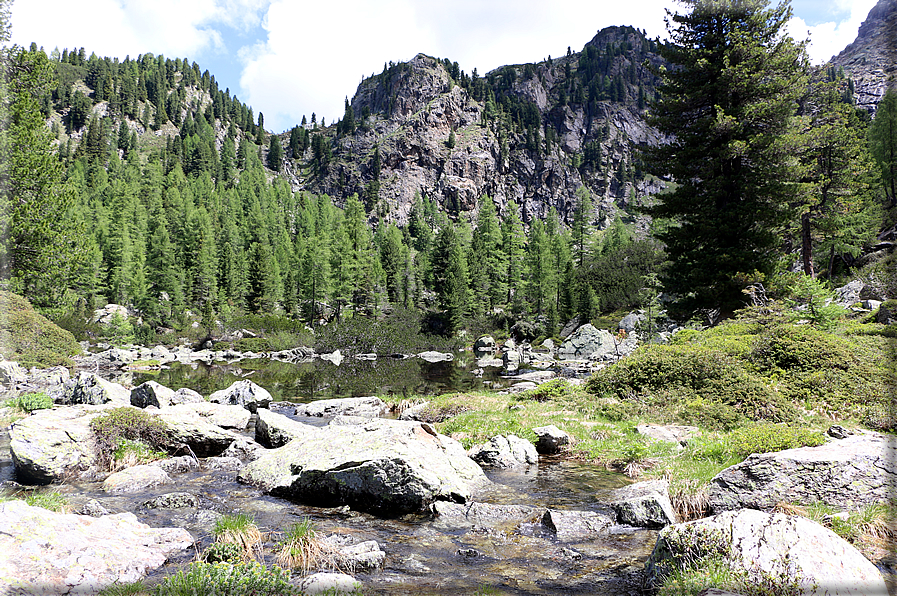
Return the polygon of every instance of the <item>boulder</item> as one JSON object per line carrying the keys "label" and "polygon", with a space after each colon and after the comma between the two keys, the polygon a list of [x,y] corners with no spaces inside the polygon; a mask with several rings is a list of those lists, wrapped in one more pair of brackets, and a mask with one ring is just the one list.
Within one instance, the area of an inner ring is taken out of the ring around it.
{"label": "boulder", "polygon": [[633,312],[625,316],[618,324],[618,328],[624,330],[627,334],[631,334],[637,331],[638,328],[642,322],[647,320],[646,314]]}
{"label": "boulder", "polygon": [[188,455],[175,457],[155,461],[150,464],[160,468],[169,474],[181,474],[190,471],[199,469],[200,465],[196,459]]}
{"label": "boulder", "polygon": [[578,360],[589,360],[595,355],[613,354],[618,347],[618,343],[612,334],[606,330],[600,330],[588,323],[578,328],[572,335],[571,334],[558,350],[559,359]]}
{"label": "boulder", "polygon": [[248,380],[241,380],[234,383],[226,389],[215,392],[209,396],[209,401],[215,403],[220,403],[230,405],[239,405],[254,413],[259,408],[267,408],[271,402],[272,398],[269,392],[256,384]]}
{"label": "boulder", "polygon": [[165,493],[164,494],[144,502],[143,507],[149,509],[174,509],[195,508],[199,506],[200,502],[198,497],[190,493],[184,492]]}
{"label": "boulder", "polygon": [[323,354],[319,357],[323,360],[328,361],[337,366],[339,366],[344,359],[344,357],[338,349],[333,352],[328,354]]}
{"label": "boulder", "polygon": [[542,525],[555,534],[559,540],[567,541],[582,540],[591,540],[604,533],[614,522],[610,517],[594,511],[566,511],[547,509],[542,518]]}
{"label": "boulder", "polygon": [[27,372],[16,362],[3,360],[5,361],[0,361],[0,383],[2,383],[8,387],[13,388],[18,384],[25,383],[28,379]]}
{"label": "boulder", "polygon": [[575,332],[582,324],[581,315],[576,315],[569,321],[564,325],[559,335],[560,338],[565,340]]}
{"label": "boulder", "polygon": [[686,523],[668,526],[660,532],[653,552],[647,562],[645,575],[648,586],[657,587],[661,577],[673,569],[676,561],[686,557],[700,558],[707,555],[722,555],[736,572],[743,572],[756,581],[765,577],[764,585],[798,582],[802,594],[827,595],[884,595],[888,593],[882,575],[876,567],[850,544],[830,530],[806,518],[778,513],[772,514],[750,509],[724,512],[715,516]]}
{"label": "boulder", "polygon": [[47,484],[84,471],[94,465],[96,460],[92,446],[92,433],[89,427],[90,420],[107,410],[110,406],[80,406],[39,410],[13,424],[10,431],[10,450],[19,481],[34,484]]}
{"label": "boulder", "polygon": [[109,325],[112,321],[116,314],[123,320],[127,320],[129,316],[128,309],[124,306],[110,303],[103,307],[94,311],[92,322],[102,325]]}
{"label": "boulder", "polygon": [[345,398],[318,400],[303,404],[297,404],[295,412],[296,416],[315,417],[355,416],[372,417],[379,417],[388,410],[386,404],[379,398],[375,396],[369,397]]}
{"label": "boulder", "polygon": [[768,511],[781,501],[796,503],[821,503],[843,509],[856,509],[872,503],[889,502],[897,489],[897,437],[870,432],[862,432],[815,447],[804,447],[769,453],[751,455],[743,462],[722,471],[711,480],[709,490],[709,503],[713,513],[746,507]]}
{"label": "boulder", "polygon": [[479,338],[474,342],[473,349],[474,353],[479,357],[486,355],[494,354],[496,347],[495,339],[491,336],[485,335]]}
{"label": "boulder", "polygon": [[195,403],[206,402],[202,395],[195,391],[187,388],[181,388],[174,392],[173,397],[172,395],[170,405],[175,405],[187,403]]}
{"label": "boulder", "polygon": [[119,405],[130,405],[130,391],[119,384],[110,382],[105,380],[95,373],[81,372],[76,380],[67,385],[63,400],[63,404],[70,405],[84,404],[91,405],[100,405],[108,403]]}
{"label": "boulder", "polygon": [[522,523],[537,521],[541,516],[543,511],[535,507],[524,505],[502,505],[474,502],[463,504],[444,501],[438,501],[431,506],[431,510],[437,518],[436,522],[439,527],[454,529],[465,529],[473,527],[488,528],[495,528],[511,526],[515,529]]}
{"label": "boulder", "polygon": [[881,304],[876,311],[876,322],[882,324],[889,325],[897,324],[897,305],[894,301],[890,301]]}
{"label": "boulder", "polygon": [[140,491],[165,484],[169,484],[173,481],[164,470],[157,466],[149,465],[136,465],[114,473],[108,476],[103,483],[103,490],[112,493],[128,493]]}
{"label": "boulder", "polygon": [[169,440],[175,445],[185,445],[198,457],[211,457],[219,455],[235,442],[245,438],[233,431],[225,429],[203,417],[192,407],[200,404],[182,404],[160,410],[157,416],[166,423],[169,429]]}
{"label": "boulder", "polygon": [[324,544],[330,547],[334,553],[334,557],[342,568],[357,571],[369,571],[382,567],[385,560],[386,555],[377,542],[372,540],[355,543],[353,537],[337,534],[333,534],[322,539]]}
{"label": "boulder", "polygon": [[639,424],[636,428],[637,433],[651,440],[676,443],[682,446],[687,446],[689,440],[699,433],[699,429],[693,426],[673,425],[645,424]]}
{"label": "boulder", "polygon": [[426,361],[431,363],[452,361],[454,358],[453,354],[449,353],[444,353],[433,351],[426,351],[418,354],[418,357]]}
{"label": "boulder", "polygon": [[318,506],[349,505],[353,508],[380,514],[394,515],[423,510],[435,500],[466,502],[478,489],[490,484],[481,468],[468,458],[459,442],[436,433],[429,424],[378,419],[332,424],[316,432],[299,436],[284,446],[269,452],[242,469],[238,476],[239,481],[258,486],[271,494]]}
{"label": "boulder", "polygon": [[276,448],[284,445],[294,438],[303,434],[316,431],[315,427],[296,421],[282,414],[275,413],[265,409],[261,409],[257,411],[258,417],[255,427],[255,441],[268,448]]}
{"label": "boulder", "polygon": [[468,453],[471,459],[483,466],[499,468],[509,468],[521,466],[538,464],[538,454],[534,445],[529,441],[513,435],[504,436],[499,435],[494,437],[487,443],[474,446]]}
{"label": "boulder", "polygon": [[175,393],[174,391],[154,381],[148,381],[133,388],[130,393],[130,404],[136,407],[143,408],[153,406],[158,408],[170,406]]}
{"label": "boulder", "polygon": [[336,596],[358,594],[363,585],[351,576],[340,573],[315,573],[304,577],[298,582],[297,586],[301,593],[310,596],[324,595],[324,594]]}
{"label": "boulder", "polygon": [[170,556],[191,546],[194,540],[186,530],[178,528],[152,528],[138,521],[133,513],[124,513],[99,517],[56,513],[15,500],[0,503],[0,550],[4,555],[0,560],[0,594],[94,594],[114,583],[128,584],[143,579],[149,572],[162,566]]}
{"label": "boulder", "polygon": [[570,438],[568,434],[554,425],[548,425],[548,426],[533,428],[533,432],[537,435],[537,441],[535,446],[538,453],[547,455],[556,454],[565,449],[570,443]]}
{"label": "boulder", "polygon": [[676,523],[677,518],[669,498],[669,481],[662,479],[658,479],[633,484],[613,491],[611,504],[617,516],[617,523],[640,527],[659,528]]}
{"label": "boulder", "polygon": [[227,429],[232,429],[241,431],[246,429],[249,424],[252,415],[249,410],[237,405],[227,405],[216,403],[203,401],[201,402],[193,402],[171,406],[186,411],[192,411],[199,415],[200,418],[214,425]]}

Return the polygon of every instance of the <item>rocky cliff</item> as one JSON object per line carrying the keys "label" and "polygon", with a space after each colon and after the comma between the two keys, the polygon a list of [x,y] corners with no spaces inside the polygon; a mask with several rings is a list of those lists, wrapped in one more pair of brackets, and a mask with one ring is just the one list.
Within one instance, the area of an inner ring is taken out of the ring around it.
{"label": "rocky cliff", "polygon": [[[456,218],[473,219],[483,196],[490,196],[501,214],[518,207],[523,221],[545,217],[552,207],[568,222],[573,217],[575,191],[584,184],[594,195],[597,220],[605,222],[662,187],[659,181],[646,178],[638,162],[637,147],[658,142],[659,134],[644,123],[644,108],[659,81],[644,64],[661,65],[655,42],[631,27],[610,27],[599,32],[582,50],[534,64],[504,66],[482,77],[459,71],[457,64],[420,54],[408,62],[385,67],[382,73],[361,81],[342,122],[311,132],[325,137],[332,157],[323,158],[309,147],[288,170],[295,188],[328,194],[339,202],[354,193],[364,198],[372,218],[406,222],[416,195],[427,196]],[[344,126],[350,117],[354,126]]]}
{"label": "rocky cliff", "polygon": [[897,87],[897,0],[880,0],[870,12],[860,27],[857,38],[832,60],[832,64],[843,68],[846,74],[854,80],[856,104],[873,114],[887,89]]}

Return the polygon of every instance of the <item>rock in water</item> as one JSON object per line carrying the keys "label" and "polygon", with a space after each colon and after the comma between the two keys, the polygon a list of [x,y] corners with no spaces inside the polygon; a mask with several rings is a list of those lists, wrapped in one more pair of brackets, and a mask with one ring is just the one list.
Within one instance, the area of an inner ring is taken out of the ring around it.
{"label": "rock in water", "polygon": [[0,502],[0,553],[0,594],[94,594],[113,583],[132,583],[145,577],[148,572],[162,566],[169,556],[192,545],[194,540],[186,530],[178,528],[152,528],[138,521],[133,513],[124,513],[99,517],[56,513],[37,507],[30,507],[22,501]]}
{"label": "rock in water", "polygon": [[500,468],[510,468],[520,466],[538,464],[538,454],[534,445],[528,441],[514,435],[504,436],[500,435],[494,437],[487,443],[474,446],[469,453],[470,458],[481,465]]}
{"label": "rock in water", "polygon": [[798,583],[804,594],[835,596],[886,595],[888,591],[879,570],[855,548],[832,531],[806,518],[781,514],[771,514],[749,509],[730,511],[712,517],[667,527],[660,532],[655,548],[646,565],[646,580],[649,586],[657,587],[659,581],[683,556],[700,558],[707,555],[722,555],[735,571],[745,572],[751,578],[764,577],[778,585]]}
{"label": "rock in water", "polygon": [[669,484],[667,480],[660,479],[636,483],[616,490],[613,494],[614,499],[611,504],[617,516],[618,523],[640,527],[657,528],[676,523],[677,519],[669,498]]}
{"label": "rock in water", "polygon": [[481,468],[468,458],[460,443],[437,433],[428,424],[380,419],[348,421],[338,418],[330,426],[297,437],[287,444],[264,455],[244,468],[237,480],[261,487],[272,494],[315,505],[332,506],[347,504],[356,509],[386,515],[396,515],[423,510],[435,500],[466,502],[476,490],[490,483]]}
{"label": "rock in water", "polygon": [[212,393],[209,397],[209,402],[231,405],[239,405],[254,413],[259,408],[267,408],[272,401],[272,397],[268,391],[256,384],[248,380],[241,380],[234,383],[226,389]]}

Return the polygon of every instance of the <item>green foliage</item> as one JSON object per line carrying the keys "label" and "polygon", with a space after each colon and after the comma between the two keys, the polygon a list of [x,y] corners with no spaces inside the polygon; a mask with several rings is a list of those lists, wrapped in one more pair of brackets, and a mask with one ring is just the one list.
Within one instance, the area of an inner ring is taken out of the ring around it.
{"label": "green foliage", "polygon": [[119,347],[133,343],[135,339],[135,335],[133,326],[130,320],[117,311],[112,314],[108,323],[104,326],[103,330],[104,334],[114,346]]}
{"label": "green foliage", "polygon": [[456,340],[432,335],[423,332],[424,321],[420,312],[404,309],[397,309],[382,319],[374,319],[358,316],[330,324],[318,331],[315,341],[315,350],[319,353],[326,353],[339,349],[345,353],[376,353],[380,355],[416,353],[427,350],[454,352],[459,346]]}
{"label": "green foliage", "polygon": [[883,185],[892,205],[897,201],[897,91],[889,87],[877,108],[875,117],[868,130],[869,143],[870,149],[880,170]]}
{"label": "green foliage", "polygon": [[788,304],[795,310],[792,314],[792,321],[805,321],[821,329],[832,329],[840,317],[844,315],[845,309],[833,301],[834,295],[821,281],[808,275],[803,275],[797,279],[792,289],[793,297]]}
{"label": "green foliage", "polygon": [[213,542],[203,553],[203,561],[210,563],[224,563],[237,564],[242,562],[244,557],[244,550],[237,544],[229,542]]}
{"label": "green foliage", "polygon": [[140,442],[153,450],[164,450],[168,445],[168,429],[164,422],[141,409],[130,407],[121,407],[109,410],[92,419],[89,426],[94,436],[95,451],[98,465],[105,468],[110,468],[115,460],[114,454],[124,440]]}
{"label": "green foliage", "polygon": [[297,569],[304,573],[308,573],[326,562],[331,554],[329,549],[324,546],[310,519],[305,518],[301,521],[293,524],[287,529],[283,538],[279,544],[276,560],[278,564],[287,569]]}
{"label": "green foliage", "polygon": [[259,337],[252,338],[248,337],[246,338],[242,338],[234,342],[233,346],[235,350],[243,352],[254,352],[259,353],[273,350],[272,342],[267,338]]}
{"label": "green foliage", "polygon": [[97,596],[151,596],[151,590],[142,580],[132,583],[115,583],[104,588],[99,592]]}
{"label": "green foliage", "polygon": [[69,504],[66,497],[61,493],[54,491],[49,492],[43,491],[37,491],[31,493],[25,497],[25,501],[29,506],[40,507],[55,512],[62,513],[67,512]]}
{"label": "green foliage", "polygon": [[81,349],[70,332],[63,330],[35,311],[27,300],[13,293],[0,291],[0,353],[4,358],[16,361],[25,368],[33,366],[46,367],[61,365],[72,366],[70,357],[80,353]]}
{"label": "green foliage", "polygon": [[733,456],[743,459],[752,454],[766,453],[807,446],[817,446],[824,443],[825,439],[821,432],[805,428],[795,427],[779,424],[758,424],[735,429],[730,433],[728,438]]}
{"label": "green foliage", "polygon": [[167,458],[167,452],[155,450],[143,442],[126,439],[120,439],[115,448],[112,455],[112,462],[113,468],[121,468],[130,467],[134,465],[143,464],[162,459]]}
{"label": "green foliage", "polygon": [[538,387],[528,390],[516,395],[514,399],[521,400],[534,400],[539,402],[550,401],[564,401],[570,398],[577,392],[577,388],[562,378],[558,378],[539,385]]}
{"label": "green foliage", "polygon": [[780,370],[791,372],[799,371],[806,372],[818,371],[826,368],[847,369],[856,362],[856,356],[846,341],[834,335],[803,325],[783,325],[770,328],[760,335],[749,356],[750,361],[768,371]]}
{"label": "green foliage", "polygon": [[296,589],[289,583],[289,573],[275,566],[270,569],[256,562],[249,562],[236,564],[195,562],[190,564],[186,569],[164,579],[155,589],[154,596],[194,596],[198,594],[222,596],[284,596],[297,593]]}
{"label": "green foliage", "polygon": [[249,514],[239,513],[230,515],[224,515],[216,520],[212,533],[215,537],[216,542],[234,544],[241,550],[243,560],[248,561],[255,558],[260,551],[263,537],[253,518]]}
{"label": "green foliage", "polygon": [[29,392],[17,396],[6,401],[6,406],[20,410],[29,413],[36,410],[52,408],[54,400],[45,393],[41,392]]}

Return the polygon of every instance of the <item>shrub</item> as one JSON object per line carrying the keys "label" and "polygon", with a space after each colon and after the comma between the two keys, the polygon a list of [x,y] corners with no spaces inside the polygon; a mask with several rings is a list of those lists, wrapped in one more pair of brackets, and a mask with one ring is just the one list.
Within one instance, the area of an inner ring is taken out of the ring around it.
{"label": "shrub", "polygon": [[112,344],[119,347],[135,342],[135,335],[133,326],[127,317],[123,316],[120,312],[116,311],[112,315],[108,323],[103,328],[104,334]]}
{"label": "shrub", "polygon": [[264,338],[242,338],[233,343],[234,349],[241,352],[254,352],[258,353],[263,352],[272,351],[273,349],[271,342]]}
{"label": "shrub", "polygon": [[845,309],[832,300],[834,295],[820,280],[808,275],[801,275],[795,281],[791,289],[792,297],[788,302],[789,306],[795,309],[791,314],[791,320],[796,321],[806,321],[820,329],[830,329],[834,327],[838,319],[845,313]]}
{"label": "shrub", "polygon": [[821,432],[805,428],[791,427],[780,424],[759,424],[736,429],[730,433],[729,438],[733,454],[741,459],[756,453],[765,453],[806,446],[819,446],[825,441]]}
{"label": "shrub", "polygon": [[750,361],[762,369],[769,370],[779,369],[785,371],[814,371],[832,368],[846,370],[857,361],[847,341],[841,338],[807,326],[793,325],[784,325],[771,328],[759,337],[749,356]]}
{"label": "shrub", "polygon": [[247,514],[240,513],[232,515],[225,515],[217,520],[212,532],[215,537],[216,542],[234,544],[241,550],[243,560],[248,561],[254,559],[260,548],[263,536],[253,518]]}
{"label": "shrub", "polygon": [[576,392],[576,387],[567,382],[564,378],[554,379],[542,384],[535,388],[522,392],[514,398],[518,400],[534,400],[539,402],[552,401],[560,401],[572,397]]}
{"label": "shrub", "polygon": [[53,400],[46,393],[40,392],[28,392],[20,395],[7,401],[7,406],[27,412],[43,409],[50,409],[53,405]]}
{"label": "shrub", "polygon": [[297,593],[296,588],[289,583],[289,574],[276,566],[270,569],[254,561],[239,564],[194,562],[176,574],[165,579],[156,587],[155,596],[193,596],[197,595],[234,596],[285,596]]}
{"label": "shrub", "polygon": [[94,436],[95,449],[98,463],[101,467],[110,469],[114,461],[115,452],[123,441],[138,441],[153,450],[163,450],[168,444],[167,437],[168,429],[164,422],[141,409],[129,407],[113,408],[91,420],[90,428]]}
{"label": "shrub", "polygon": [[96,596],[150,596],[152,590],[142,581],[138,581],[133,583],[116,583],[106,587],[99,592]]}
{"label": "shrub", "polygon": [[0,291],[0,355],[7,359],[16,361],[25,368],[33,367],[72,366],[73,362],[70,357],[80,353],[81,348],[71,333],[62,329],[35,311],[26,299],[7,291]]}
{"label": "shrub", "polygon": [[207,548],[203,554],[203,560],[208,563],[214,563],[221,562],[234,564],[242,562],[244,558],[244,551],[240,546],[234,543],[214,542]]}
{"label": "shrub", "polygon": [[300,522],[292,524],[287,530],[283,539],[280,543],[276,558],[277,564],[288,569],[297,569],[307,573],[333,557],[331,550],[323,545],[310,520],[306,518]]}

